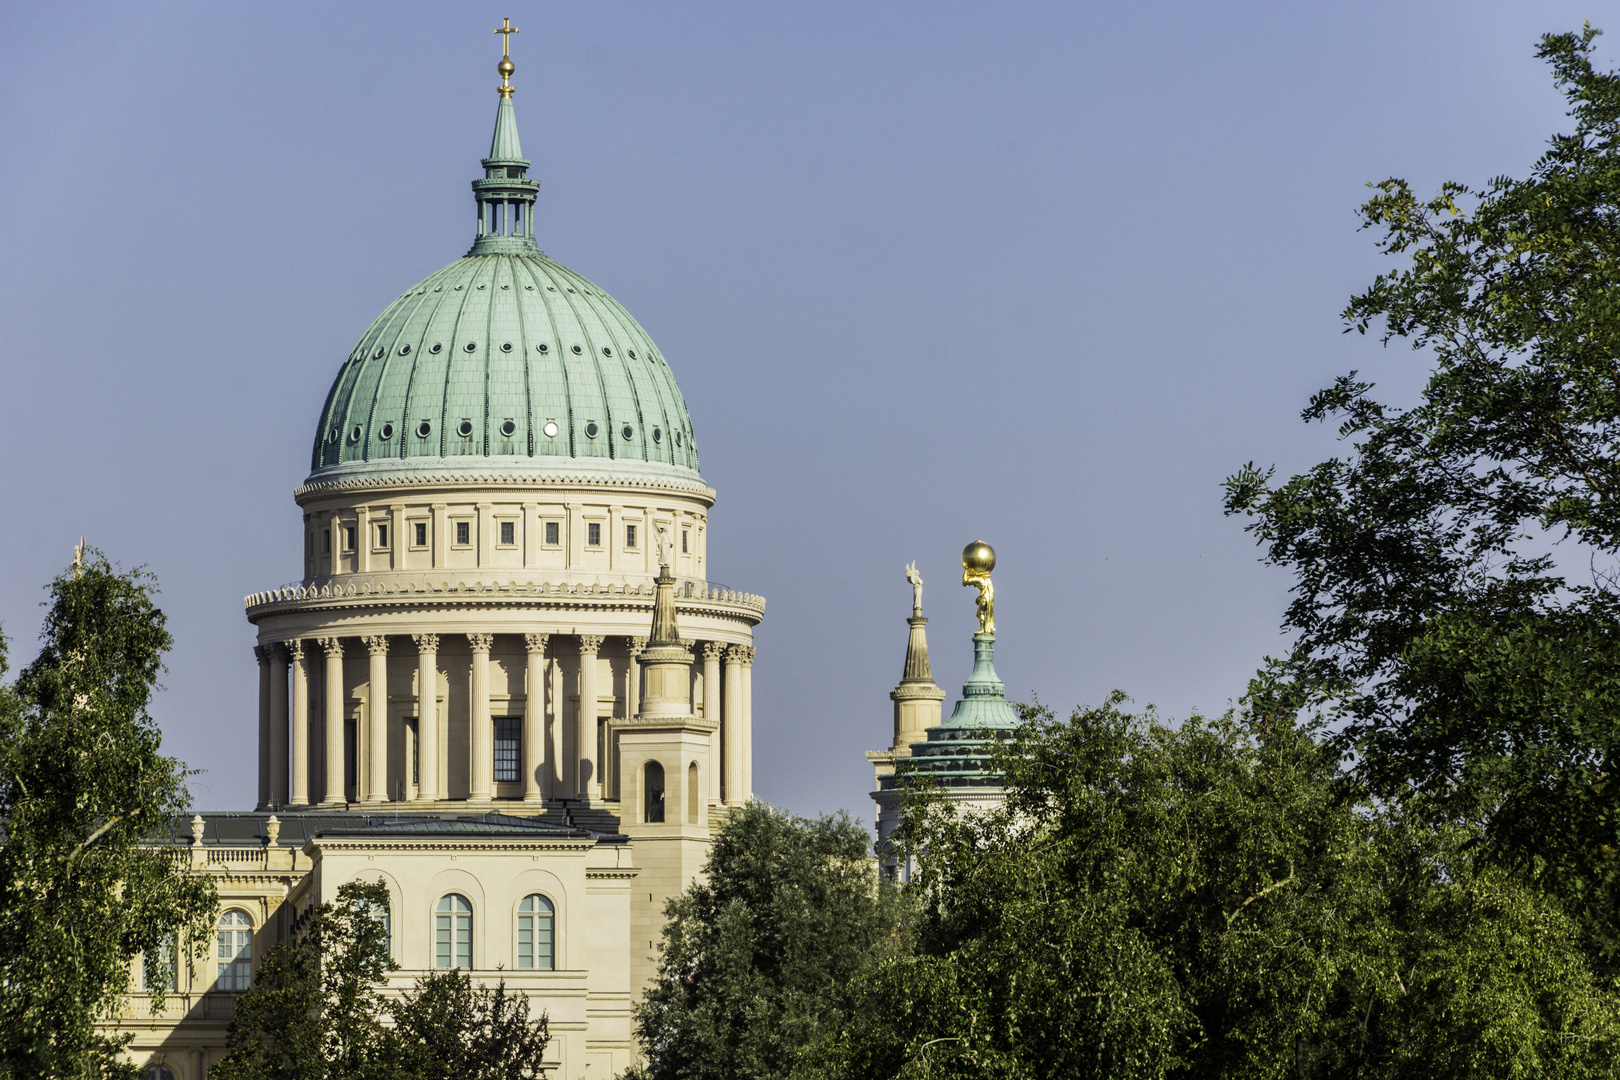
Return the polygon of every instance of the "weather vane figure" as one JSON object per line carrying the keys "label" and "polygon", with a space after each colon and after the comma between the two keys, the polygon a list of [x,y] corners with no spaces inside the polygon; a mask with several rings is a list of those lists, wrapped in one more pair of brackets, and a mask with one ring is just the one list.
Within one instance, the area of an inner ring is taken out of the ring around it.
{"label": "weather vane figure", "polygon": [[981,541],[974,541],[965,547],[962,556],[964,570],[962,585],[977,587],[977,611],[980,633],[995,634],[993,607],[994,595],[990,574],[996,564],[996,556],[990,545]]}

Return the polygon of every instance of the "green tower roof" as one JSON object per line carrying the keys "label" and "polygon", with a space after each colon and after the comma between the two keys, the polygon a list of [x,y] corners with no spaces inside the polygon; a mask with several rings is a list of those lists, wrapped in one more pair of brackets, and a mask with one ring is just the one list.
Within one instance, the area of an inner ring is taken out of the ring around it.
{"label": "green tower roof", "polygon": [[397,482],[455,472],[513,475],[558,471],[685,486],[702,485],[691,420],[672,372],[654,343],[624,308],[591,281],[547,258],[535,244],[533,214],[539,183],[528,178],[510,96],[502,96],[484,177],[472,182],[479,211],[477,236],[469,253],[409,288],[371,323],[330,387],[315,436],[310,483],[361,481]]}
{"label": "green tower roof", "polygon": [[927,742],[912,744],[910,757],[898,762],[895,773],[879,778],[880,789],[890,790],[902,787],[909,776],[924,775],[946,788],[969,787],[990,788],[1001,787],[1002,779],[990,766],[995,744],[1011,737],[1021,723],[1015,709],[1005,697],[1005,689],[993,666],[994,634],[982,632],[974,634],[975,664],[951,716],[941,724],[927,729]]}

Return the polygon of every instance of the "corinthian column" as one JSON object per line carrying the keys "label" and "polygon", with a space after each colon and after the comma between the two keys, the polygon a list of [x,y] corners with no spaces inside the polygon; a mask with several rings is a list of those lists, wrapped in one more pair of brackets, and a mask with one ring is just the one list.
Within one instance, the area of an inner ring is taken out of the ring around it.
{"label": "corinthian column", "polygon": [[598,695],[597,686],[597,654],[604,639],[602,635],[581,635],[579,640],[580,648],[579,704],[577,746],[578,751],[577,794],[593,802],[600,801],[601,787],[597,756]]}
{"label": "corinthian column", "polygon": [[271,799],[269,770],[270,766],[271,686],[270,655],[271,647],[256,645],[253,650],[258,662],[259,678],[258,779],[258,808],[263,809],[267,807]]}
{"label": "corinthian column", "polygon": [[709,641],[702,644],[703,672],[703,714],[705,719],[716,724],[710,736],[710,746],[708,775],[709,783],[708,800],[716,804],[721,800],[722,790],[721,786],[722,778],[721,686],[720,665],[723,647],[719,642]]}
{"label": "corinthian column", "polygon": [[646,646],[648,639],[644,636],[627,636],[626,640],[629,659],[629,665],[627,679],[626,718],[634,718],[640,714],[641,672],[639,658]]}
{"label": "corinthian column", "polygon": [[742,785],[742,798],[745,802],[752,798],[752,733],[751,672],[755,649],[750,645],[743,650],[741,671],[742,683],[740,698],[741,702],[741,734],[742,746],[741,763]]}
{"label": "corinthian column", "polygon": [[388,802],[387,783],[388,747],[387,636],[377,635],[363,638],[369,654],[367,724],[367,763],[364,802]]}
{"label": "corinthian column", "polygon": [[489,659],[494,635],[490,633],[472,633],[467,635],[472,654],[469,719],[469,751],[470,755],[469,782],[469,802],[489,802],[493,794],[493,737],[489,695]]}
{"label": "corinthian column", "polygon": [[285,644],[278,643],[271,646],[271,695],[270,771],[271,803],[278,808],[288,803],[288,742],[289,738],[288,693],[288,659]]}
{"label": "corinthian column", "polygon": [[746,800],[742,757],[744,750],[741,727],[742,723],[742,682],[741,667],[744,648],[740,646],[728,646],[725,651],[724,711],[723,732],[724,803],[729,806],[742,805]]}
{"label": "corinthian column", "polygon": [[549,635],[542,633],[524,634],[527,653],[526,658],[525,701],[521,752],[525,802],[538,803],[543,799],[540,776],[544,761],[545,729],[544,707],[545,703],[544,655]]}
{"label": "corinthian column", "polygon": [[309,762],[308,673],[303,641],[295,639],[286,644],[292,664],[291,785],[290,805],[304,806],[309,804],[310,775]]}
{"label": "corinthian column", "polygon": [[324,805],[341,805],[346,804],[343,699],[343,649],[341,639],[337,637],[319,639],[326,658],[324,677],[325,691],[324,726],[325,730],[325,792]]}
{"label": "corinthian column", "polygon": [[436,711],[437,665],[438,636],[434,634],[413,635],[419,652],[417,687],[417,800],[426,802],[435,801],[439,796],[438,782],[439,770],[439,728]]}

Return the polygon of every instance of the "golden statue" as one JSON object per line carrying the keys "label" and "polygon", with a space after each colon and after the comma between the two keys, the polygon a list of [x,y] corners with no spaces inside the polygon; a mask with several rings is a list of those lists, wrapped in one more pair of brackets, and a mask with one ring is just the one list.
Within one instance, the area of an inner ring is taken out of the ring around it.
{"label": "golden statue", "polygon": [[993,612],[994,593],[990,575],[996,564],[995,554],[990,545],[981,541],[975,541],[966,546],[962,555],[962,563],[964,568],[963,585],[976,587],[978,591],[977,610],[980,632],[993,634],[995,630]]}

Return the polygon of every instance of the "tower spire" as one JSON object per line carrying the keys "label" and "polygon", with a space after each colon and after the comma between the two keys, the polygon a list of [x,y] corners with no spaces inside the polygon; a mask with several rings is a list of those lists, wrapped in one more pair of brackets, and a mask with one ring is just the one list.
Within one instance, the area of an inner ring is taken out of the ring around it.
{"label": "tower spire", "polygon": [[533,210],[540,184],[526,176],[531,162],[523,157],[515,119],[512,97],[515,89],[509,81],[515,69],[509,53],[511,35],[519,32],[506,17],[494,33],[502,35],[503,55],[496,68],[501,77],[497,116],[488,157],[482,160],[485,177],[472,182],[478,209],[478,222],[475,242],[468,254],[520,254],[537,250],[534,238]]}

